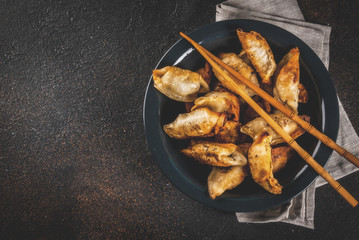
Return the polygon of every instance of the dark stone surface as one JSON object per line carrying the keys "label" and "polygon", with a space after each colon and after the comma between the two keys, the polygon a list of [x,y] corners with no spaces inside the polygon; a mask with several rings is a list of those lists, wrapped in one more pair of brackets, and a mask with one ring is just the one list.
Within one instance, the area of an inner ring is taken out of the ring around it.
{"label": "dark stone surface", "polygon": [[[0,18],[0,239],[117,239],[122,238],[163,239],[356,239],[359,235],[358,223],[359,219],[358,208],[353,209],[327,185],[317,190],[315,226],[315,231],[280,223],[262,224],[238,224],[234,214],[217,211],[193,201],[174,188],[159,170],[146,146],[142,120],[142,105],[146,86],[152,70],[162,55],[179,38],[178,31],[188,32],[200,26],[214,21],[215,5],[222,1],[168,1],[1,1]],[[330,71],[339,95],[356,131],[359,132],[359,107],[358,88],[359,65],[358,56],[359,48],[358,1],[318,1],[300,0],[299,4],[307,21],[332,26]],[[339,181],[355,196],[359,198],[358,172]]]}

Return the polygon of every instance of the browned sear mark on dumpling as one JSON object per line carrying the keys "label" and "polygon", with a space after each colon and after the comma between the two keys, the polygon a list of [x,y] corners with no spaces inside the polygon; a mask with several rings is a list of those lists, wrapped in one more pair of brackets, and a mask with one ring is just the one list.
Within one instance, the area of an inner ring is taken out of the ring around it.
{"label": "browned sear mark on dumpling", "polygon": [[308,93],[305,87],[302,83],[299,83],[299,87],[298,85],[299,90],[298,101],[300,103],[307,103],[309,98],[308,95]]}
{"label": "browned sear mark on dumpling", "polygon": [[247,159],[241,149],[237,147],[237,145],[229,143],[202,142],[192,142],[188,148],[182,150],[182,153],[197,160],[198,161],[203,164],[208,164],[208,165],[224,167],[233,166],[243,166],[247,164]]}
{"label": "browned sear mark on dumpling", "polygon": [[293,156],[294,152],[294,150],[289,146],[279,146],[281,147],[272,148],[271,154],[272,156],[272,165],[273,167],[272,172],[275,173],[279,171],[285,167],[289,159]]}
{"label": "browned sear mark on dumpling", "polygon": [[205,81],[208,85],[209,87],[212,81],[213,72],[211,68],[209,63],[207,62],[206,62],[204,67],[199,69],[198,71],[197,69],[197,73],[201,74],[200,75]]}

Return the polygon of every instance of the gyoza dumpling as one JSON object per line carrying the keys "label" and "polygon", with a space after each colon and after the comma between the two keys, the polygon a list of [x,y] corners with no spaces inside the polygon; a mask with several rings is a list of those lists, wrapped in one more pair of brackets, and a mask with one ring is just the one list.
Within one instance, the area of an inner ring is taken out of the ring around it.
{"label": "gyoza dumpling", "polygon": [[[253,68],[248,65],[244,60],[240,58],[237,54],[233,53],[223,53],[219,55],[220,59],[229,66],[238,72],[243,76],[254,84],[259,87],[259,83],[257,78],[256,73]],[[253,96],[257,94],[256,93],[244,84],[238,80],[238,84],[242,87],[249,96]],[[213,71],[215,75],[220,82],[222,82],[223,77],[219,74],[217,72],[214,68]],[[226,73],[228,72],[224,70]]]}
{"label": "gyoza dumpling", "polygon": [[[244,179],[249,173],[248,165],[243,166],[221,167],[213,167],[211,172],[208,178],[208,189],[210,197],[214,199],[218,196],[220,196],[224,191],[232,189],[236,187],[241,184]],[[285,166],[293,151],[291,147],[287,146],[282,147],[276,147],[271,150],[272,168],[272,172],[275,173],[282,169]],[[248,143],[244,143],[237,146],[242,149],[240,150],[247,156],[249,148],[252,145]],[[266,181],[265,183],[262,183],[263,187],[270,189]]]}
{"label": "gyoza dumpling", "polygon": [[272,171],[271,152],[270,141],[271,143],[271,137],[268,132],[264,130],[255,138],[253,143],[249,149],[248,154],[248,160],[251,172],[252,177],[255,182],[261,182],[266,181],[269,177]]}
{"label": "gyoza dumpling", "polygon": [[276,68],[276,63],[275,63],[273,54],[267,42],[259,33],[252,31],[247,33],[242,30],[237,29],[237,33],[238,37],[247,56],[250,60],[252,64],[262,79],[262,82],[269,85],[271,84],[271,76],[273,75]]}
{"label": "gyoza dumpling", "polygon": [[244,179],[248,174],[248,167],[247,165],[245,166],[220,167],[213,167],[212,171],[208,177],[208,188],[209,194],[212,199],[215,199],[216,197],[221,195],[224,191],[232,189],[241,184]]}
{"label": "gyoza dumpling", "polygon": [[276,194],[280,194],[282,187],[278,182],[278,180],[274,178],[272,170],[273,169],[272,165],[271,148],[270,144],[271,140],[271,136],[265,129],[255,138],[253,143],[249,149],[248,154],[248,161],[251,173],[253,180],[265,189],[270,192]]}
{"label": "gyoza dumpling", "polygon": [[298,48],[293,48],[279,63],[274,75],[274,83],[273,94],[275,99],[286,105],[296,113],[297,113],[298,104],[299,86],[299,77],[300,73],[299,64],[299,57],[300,53]]}
{"label": "gyoza dumpling", "polygon": [[194,142],[187,148],[182,150],[182,153],[197,160],[198,161],[203,164],[207,164],[209,165],[222,167],[233,166],[243,166],[247,164],[247,159],[241,149],[237,147],[237,145],[229,143],[202,142]]}
{"label": "gyoza dumpling", "polygon": [[289,146],[282,146],[278,147],[272,148],[271,154],[272,156],[272,165],[273,167],[272,172],[275,173],[282,169],[286,166],[288,159],[290,159],[292,156],[294,152],[294,150]]}
{"label": "gyoza dumpling", "polygon": [[242,49],[242,51],[237,55],[250,66],[252,67],[252,64],[246,53],[244,49]]}
{"label": "gyoza dumpling", "polygon": [[212,136],[222,128],[226,121],[226,114],[217,113],[212,111],[207,108],[200,108],[190,112],[181,114],[171,123],[164,125],[163,128],[167,135],[173,138],[180,139],[187,139],[193,137],[208,137]]}
{"label": "gyoza dumpling", "polygon": [[238,121],[239,119],[239,113],[240,109],[239,102],[238,98],[233,94],[228,92],[223,92],[213,91],[208,93],[202,97],[197,98],[194,102],[194,105],[191,110],[193,111],[193,110],[205,107],[215,112],[223,113],[227,113],[231,115],[234,121]]}
{"label": "gyoza dumpling", "polygon": [[299,83],[298,88],[299,89],[298,100],[299,103],[307,103],[308,101],[308,93],[305,87],[302,83]]}
{"label": "gyoza dumpling", "polygon": [[208,85],[210,85],[212,81],[212,79],[213,73],[209,63],[207,62],[206,62],[204,67],[197,70],[196,72],[200,74],[200,75],[205,81]]}
{"label": "gyoza dumpling", "polygon": [[153,76],[154,84],[155,88],[168,97],[174,100],[184,102],[191,102],[195,100],[198,93],[203,93],[209,91],[209,86],[203,78],[198,73],[183,69],[173,66],[167,66],[161,69],[157,69],[153,70]]}
{"label": "gyoza dumpling", "polygon": [[214,135],[215,141],[223,143],[238,143],[242,138],[243,133],[240,132],[240,130],[241,124],[237,121],[227,121],[218,133],[216,133],[215,137]]}
{"label": "gyoza dumpling", "polygon": [[[274,145],[285,142],[276,131],[272,128],[269,125],[263,118],[259,117],[240,127],[242,132],[248,135],[254,140],[265,128],[268,132],[272,136],[271,145]],[[295,122],[281,113],[274,114],[270,114],[270,117],[278,124],[282,127],[284,131],[288,133],[294,139],[302,135],[305,131]],[[305,116],[300,116],[304,121],[309,121],[309,117],[304,115]]]}
{"label": "gyoza dumpling", "polygon": [[[251,106],[247,104],[244,104],[241,106],[243,110],[244,108],[242,115],[241,121],[244,125],[245,124],[253,120],[258,117],[259,117],[259,115]],[[265,101],[265,100],[258,96],[254,96],[253,99],[265,112],[269,114],[271,112],[271,108],[270,104]]]}

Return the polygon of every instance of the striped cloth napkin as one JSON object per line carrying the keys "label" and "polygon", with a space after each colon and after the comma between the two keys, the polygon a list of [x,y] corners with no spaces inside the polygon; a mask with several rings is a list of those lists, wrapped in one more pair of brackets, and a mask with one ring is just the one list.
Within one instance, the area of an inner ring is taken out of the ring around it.
{"label": "striped cloth napkin", "polygon": [[[280,27],[292,33],[298,37],[314,50],[328,70],[329,64],[329,44],[331,27],[306,22],[296,1],[294,0],[254,0],[250,1],[244,0],[230,0],[217,5],[216,11],[216,21],[232,19],[251,19],[269,23]],[[264,211],[248,213],[235,213],[239,222],[254,223],[283,222],[314,229],[315,189],[327,183],[323,178],[317,178],[317,180],[302,193],[290,201],[280,206],[270,209]],[[339,99],[339,112],[340,116],[339,131],[337,140],[337,144],[347,149],[358,158],[359,154],[359,139]],[[327,172],[336,179],[343,177],[358,170],[358,168],[341,157],[334,151],[325,167]]]}

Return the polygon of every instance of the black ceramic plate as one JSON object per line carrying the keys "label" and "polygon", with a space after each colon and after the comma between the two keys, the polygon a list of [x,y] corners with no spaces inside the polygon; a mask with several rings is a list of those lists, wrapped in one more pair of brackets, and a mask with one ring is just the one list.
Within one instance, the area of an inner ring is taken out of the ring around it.
{"label": "black ceramic plate", "polygon": [[[282,194],[274,195],[267,192],[255,184],[249,177],[238,187],[230,191],[226,191],[222,196],[215,200],[210,199],[207,189],[207,178],[211,170],[210,166],[202,165],[180,153],[180,149],[188,145],[188,141],[171,139],[163,131],[162,126],[173,121],[179,113],[185,112],[184,103],[176,102],[166,97],[155,89],[151,77],[147,89],[144,104],[144,124],[148,143],[153,155],[162,171],[177,188],[193,199],[215,208],[227,211],[248,212],[263,210],[285,203],[306,189],[317,177],[315,171],[308,167],[300,157],[296,156],[292,158],[284,169],[275,176],[283,186]],[[210,24],[200,28],[188,34],[193,39],[213,53],[226,52],[233,52],[240,53],[241,45],[236,35],[236,29],[241,28],[245,31],[255,31],[260,33],[268,42],[273,52],[277,63],[292,47],[298,47],[301,53],[300,65],[301,69],[300,79],[307,89],[309,96],[309,102],[305,104],[300,104],[299,113],[309,115],[313,125],[335,141],[339,122],[338,105],[336,93],[328,72],[319,58],[307,45],[294,35],[276,26],[254,20],[230,20]],[[165,54],[156,67],[161,68],[169,65],[173,65],[194,71],[203,66],[205,62],[203,58],[186,40],[180,39]],[[307,133],[298,139],[299,144],[312,154],[318,163],[324,166],[332,151],[312,136]]]}

